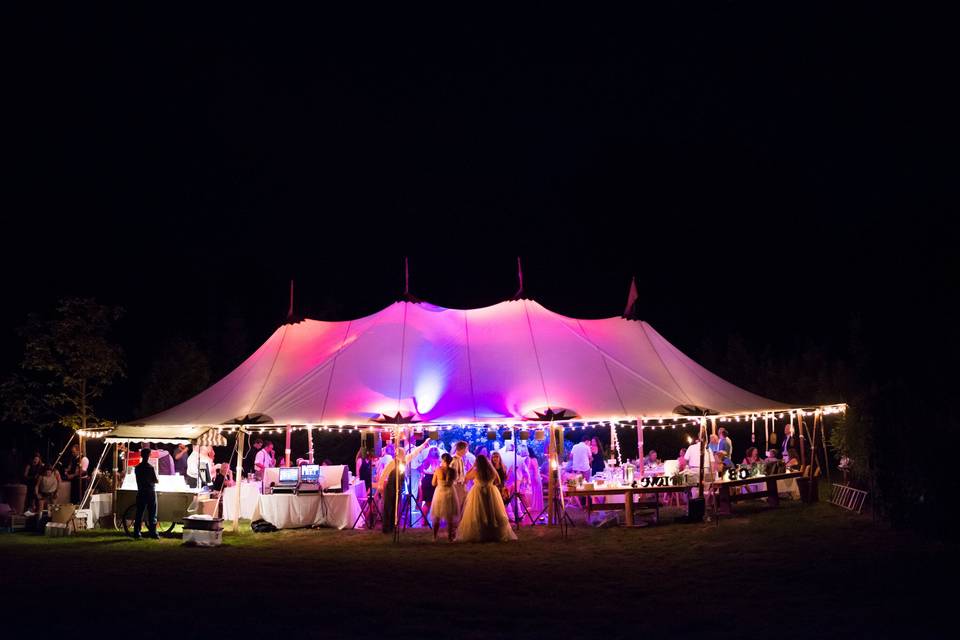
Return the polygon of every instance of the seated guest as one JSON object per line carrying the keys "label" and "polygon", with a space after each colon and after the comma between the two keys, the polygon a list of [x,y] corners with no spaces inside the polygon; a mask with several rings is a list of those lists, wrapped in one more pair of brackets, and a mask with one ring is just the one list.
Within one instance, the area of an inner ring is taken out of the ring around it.
{"label": "seated guest", "polygon": [[221,492],[226,487],[235,486],[233,475],[228,463],[222,463],[216,466],[216,475],[213,481],[212,488],[214,492]]}
{"label": "seated guest", "polygon": [[654,467],[662,464],[658,457],[656,450],[651,449],[645,458],[644,463],[645,467]]}
{"label": "seated guest", "polygon": [[796,449],[790,448],[788,451],[787,456],[786,467],[791,470],[795,470],[799,469],[800,464],[798,458]]}
{"label": "seated guest", "polygon": [[56,503],[56,498],[58,491],[60,481],[59,476],[50,465],[44,465],[43,470],[38,477],[37,482],[34,488],[38,511],[41,511]]}
{"label": "seated guest", "polygon": [[595,475],[606,470],[606,466],[605,454],[603,446],[598,437],[594,436],[590,441],[591,455],[591,472]]}
{"label": "seated guest", "polygon": [[[743,460],[742,464],[750,467],[760,462],[759,453],[757,447],[749,447],[746,452],[746,456]],[[765,490],[765,484],[760,483],[741,486],[741,492],[760,492]]]}
{"label": "seated guest", "polygon": [[775,462],[780,460],[778,453],[776,449],[769,449],[766,455],[765,462]]}

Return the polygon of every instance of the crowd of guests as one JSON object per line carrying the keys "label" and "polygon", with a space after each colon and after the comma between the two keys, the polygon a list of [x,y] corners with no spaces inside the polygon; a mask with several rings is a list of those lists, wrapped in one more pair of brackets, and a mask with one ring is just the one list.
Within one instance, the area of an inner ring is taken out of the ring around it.
{"label": "crowd of guests", "polygon": [[[492,452],[484,445],[472,451],[465,441],[455,442],[448,450],[444,444],[429,439],[414,447],[385,445],[379,458],[370,450],[360,449],[356,461],[356,476],[365,482],[381,509],[384,533],[392,532],[398,506],[397,480],[401,483],[400,494],[412,503],[421,515],[417,523],[433,528],[437,540],[441,526],[446,526],[448,539],[513,539],[507,520],[506,508],[515,506],[519,515],[532,523],[542,514],[544,501],[543,490],[547,465],[525,443],[517,446],[510,442]],[[472,492],[477,496],[472,500],[468,499]]]}
{"label": "crowd of guests", "polygon": [[[42,511],[57,502],[61,484],[70,483],[69,503],[80,504],[89,487],[92,471],[89,458],[82,452],[79,443],[73,443],[57,463],[46,463],[39,452],[35,452],[24,464],[18,457],[15,449],[5,453],[3,481],[19,483],[26,485],[25,511],[34,513]],[[196,487],[200,481],[217,491],[234,484],[233,473],[226,462],[214,463],[214,449],[209,446],[176,445],[171,450],[148,443],[142,443],[128,453],[124,445],[119,445],[119,466],[114,477],[115,482],[122,483],[124,469],[134,469],[141,461],[142,451],[149,451],[148,461],[159,475],[182,475],[189,486]],[[109,481],[109,472],[103,476]],[[251,461],[251,473],[255,466]]]}
{"label": "crowd of guests", "polygon": [[382,529],[385,534],[394,531],[401,494],[417,502],[424,525],[432,527],[435,540],[439,539],[440,528],[445,526],[448,541],[485,542],[515,540],[516,536],[511,528],[506,508],[515,499],[533,519],[542,512],[543,496],[541,469],[537,458],[525,444],[515,448],[512,442],[492,453],[485,447],[478,448],[476,453],[470,452],[467,441],[458,441],[446,452],[442,444],[427,440],[414,447],[387,445],[378,459],[362,449],[357,455],[357,476],[365,481],[382,507]]}
{"label": "crowd of guests", "polygon": [[39,451],[33,453],[25,463],[14,448],[5,454],[3,480],[26,485],[25,512],[38,512],[57,502],[61,483],[70,483],[70,502],[79,503],[89,484],[89,458],[82,453],[79,444],[74,443],[64,455],[58,463],[46,463]]}

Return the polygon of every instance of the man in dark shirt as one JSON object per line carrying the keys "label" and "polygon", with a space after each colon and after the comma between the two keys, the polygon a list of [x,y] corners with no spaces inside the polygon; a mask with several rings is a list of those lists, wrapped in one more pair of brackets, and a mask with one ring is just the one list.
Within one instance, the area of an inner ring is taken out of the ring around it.
{"label": "man in dark shirt", "polygon": [[173,455],[174,463],[174,471],[182,476],[186,477],[188,467],[187,463],[190,451],[188,445],[181,443],[179,443]]}
{"label": "man in dark shirt", "polygon": [[157,532],[157,498],[155,486],[159,482],[155,471],[150,464],[150,449],[141,449],[141,461],[135,468],[135,475],[137,486],[136,516],[133,535],[134,539],[141,539],[141,528],[145,511],[147,511],[148,538],[159,539]]}

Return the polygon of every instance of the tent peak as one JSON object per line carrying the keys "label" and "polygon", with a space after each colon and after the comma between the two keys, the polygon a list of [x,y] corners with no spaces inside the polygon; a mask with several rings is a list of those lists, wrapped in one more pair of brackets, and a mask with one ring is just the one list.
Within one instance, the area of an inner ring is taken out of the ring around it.
{"label": "tent peak", "polygon": [[623,316],[626,320],[639,320],[638,307],[638,293],[636,280],[636,276],[633,276],[629,287],[627,301]]}

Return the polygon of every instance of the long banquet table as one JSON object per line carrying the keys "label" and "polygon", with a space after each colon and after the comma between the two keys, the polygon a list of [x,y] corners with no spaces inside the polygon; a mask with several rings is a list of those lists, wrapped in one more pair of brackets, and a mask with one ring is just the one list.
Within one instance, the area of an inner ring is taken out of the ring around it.
{"label": "long banquet table", "polygon": [[321,526],[344,529],[363,526],[362,518],[357,522],[362,510],[362,505],[358,498],[360,491],[355,484],[349,491],[344,493],[304,494],[279,494],[261,495],[250,519],[255,520],[262,519],[272,524],[279,529]]}
{"label": "long banquet table", "polygon": [[[655,511],[655,521],[659,523],[660,494],[669,493],[688,493],[693,486],[688,485],[667,485],[642,487],[620,486],[613,487],[607,486],[590,489],[563,489],[564,496],[581,497],[588,497],[586,513],[588,521],[594,508],[591,498],[595,496],[622,496],[625,515],[625,525],[629,527],[634,526],[634,506],[645,507],[644,503],[634,504],[634,496],[648,494],[655,494],[656,498],[655,503],[649,505]],[[603,505],[598,505],[598,510],[603,510]]]}

